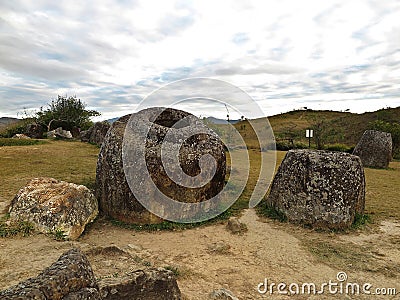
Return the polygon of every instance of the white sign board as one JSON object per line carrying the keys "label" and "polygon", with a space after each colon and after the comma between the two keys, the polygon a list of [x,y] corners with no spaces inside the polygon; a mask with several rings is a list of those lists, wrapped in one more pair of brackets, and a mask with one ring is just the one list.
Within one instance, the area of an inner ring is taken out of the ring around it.
{"label": "white sign board", "polygon": [[312,138],[313,136],[313,130],[311,129],[312,130],[307,129],[306,132],[306,137],[308,138]]}

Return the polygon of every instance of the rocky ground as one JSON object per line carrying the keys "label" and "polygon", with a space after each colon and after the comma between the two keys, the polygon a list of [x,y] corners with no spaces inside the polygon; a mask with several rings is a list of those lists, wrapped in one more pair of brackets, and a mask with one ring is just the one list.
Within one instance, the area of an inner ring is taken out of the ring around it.
{"label": "rocky ground", "polygon": [[[52,237],[41,234],[24,237],[0,238],[0,290],[8,287],[37,274],[56,260],[65,251],[74,246],[80,247],[87,255],[97,278],[118,277],[129,271],[155,266],[167,267],[177,273],[179,286],[185,299],[208,299],[210,292],[216,289],[225,288],[231,291],[240,299],[286,299],[290,298],[274,291],[274,296],[260,294],[257,290],[257,285],[267,277],[269,283],[295,283],[314,282],[317,286],[330,280],[338,282],[336,278],[338,272],[346,272],[349,282],[362,284],[371,283],[373,292],[376,287],[384,288],[395,287],[400,293],[400,224],[394,220],[387,220],[370,229],[365,229],[343,233],[322,233],[271,220],[259,219],[253,210],[245,210],[239,221],[247,225],[248,231],[240,235],[230,233],[226,228],[226,222],[194,229],[170,232],[138,232],[117,227],[102,219],[96,221],[78,241],[55,241]],[[325,294],[312,296],[300,295],[294,299],[333,299],[326,290]],[[312,250],[314,245],[331,245],[327,252],[316,252]],[[377,299],[376,295],[360,295],[355,299]],[[355,297],[341,295],[339,299],[351,299]],[[393,296],[385,296],[381,299],[398,299]],[[346,249],[353,254],[348,255]]]}

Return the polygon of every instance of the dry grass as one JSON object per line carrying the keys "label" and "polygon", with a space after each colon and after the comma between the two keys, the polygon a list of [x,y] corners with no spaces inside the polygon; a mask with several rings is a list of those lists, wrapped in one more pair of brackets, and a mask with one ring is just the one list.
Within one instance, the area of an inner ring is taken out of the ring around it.
{"label": "dry grass", "polygon": [[0,192],[0,202],[11,200],[20,188],[33,178],[44,176],[75,183],[87,185],[91,188],[93,187],[95,180],[96,165],[99,148],[90,144],[78,142],[60,141],[50,141],[45,144],[29,146],[8,146],[0,147],[0,183],[1,187]]}
{"label": "dry grass", "polygon": [[356,245],[352,243],[343,243],[331,238],[321,236],[310,240],[303,239],[303,243],[319,262],[327,264],[336,269],[369,272],[382,274],[388,277],[397,277],[400,273],[400,265],[393,262],[388,262],[375,255],[374,248],[370,245]]}
{"label": "dry grass", "polygon": [[400,184],[400,162],[398,161],[391,162],[388,170],[365,168],[366,182],[366,213],[371,214],[373,219],[380,220],[391,218],[398,220],[400,220],[400,194],[399,190]]}
{"label": "dry grass", "polygon": [[[260,174],[261,154],[259,150],[253,149],[248,149],[250,164],[248,181],[245,188],[243,192],[239,198],[233,206],[233,210],[240,210],[244,208],[248,208],[248,203],[251,196]],[[269,151],[266,156],[267,161],[266,162],[269,167],[275,159],[275,173],[278,168],[286,153],[287,152],[281,151],[277,151],[275,152]],[[243,165],[239,165],[239,169],[243,169],[246,167]],[[228,158],[228,165],[230,165],[229,162]],[[243,151],[242,149],[237,151]],[[243,170],[238,170],[242,172]]]}

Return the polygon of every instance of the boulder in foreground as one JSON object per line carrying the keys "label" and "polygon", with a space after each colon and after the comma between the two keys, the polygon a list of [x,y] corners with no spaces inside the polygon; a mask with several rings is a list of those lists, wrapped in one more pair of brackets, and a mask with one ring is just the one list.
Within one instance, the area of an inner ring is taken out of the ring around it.
{"label": "boulder in foreground", "polygon": [[57,300],[66,299],[75,300],[82,299],[96,300],[101,298],[96,280],[89,262],[83,253],[78,249],[71,249],[65,253],[54,263],[36,277],[31,278],[5,290],[0,292],[0,299],[50,299]]}
{"label": "boulder in foreground", "polygon": [[11,220],[19,220],[31,222],[38,231],[45,233],[62,231],[66,237],[73,240],[78,238],[84,230],[86,225],[94,220],[98,213],[98,204],[97,200],[90,190],[84,186],[57,180],[52,178],[35,178],[19,191],[12,201],[9,210]]}

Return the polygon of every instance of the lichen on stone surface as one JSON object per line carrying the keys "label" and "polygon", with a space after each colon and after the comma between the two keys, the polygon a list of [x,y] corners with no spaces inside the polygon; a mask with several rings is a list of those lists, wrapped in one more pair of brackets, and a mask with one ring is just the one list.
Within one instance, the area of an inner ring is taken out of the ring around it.
{"label": "lichen on stone surface", "polygon": [[359,157],[347,153],[309,150],[290,150],[286,155],[280,166],[271,186],[271,191],[266,199],[267,205],[273,207],[283,213],[290,222],[299,223],[316,228],[341,229],[349,227],[352,223],[356,214],[362,214],[365,206],[365,182],[364,171]]}
{"label": "lichen on stone surface", "polygon": [[20,189],[12,201],[9,210],[11,220],[21,220],[31,222],[38,231],[44,233],[51,233],[62,230],[68,239],[76,239],[81,235],[84,230],[86,225],[94,220],[98,213],[98,204],[97,200],[90,190],[84,186],[57,180],[53,178],[42,177],[31,180],[24,188]]}

